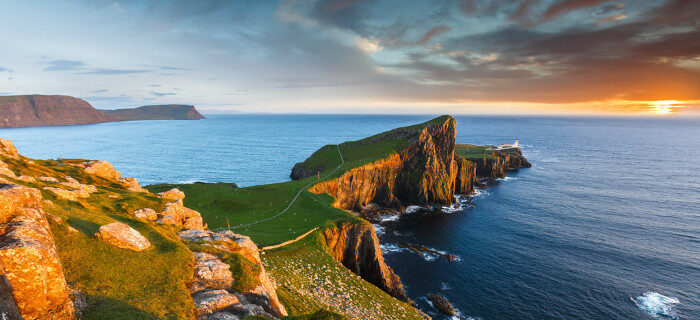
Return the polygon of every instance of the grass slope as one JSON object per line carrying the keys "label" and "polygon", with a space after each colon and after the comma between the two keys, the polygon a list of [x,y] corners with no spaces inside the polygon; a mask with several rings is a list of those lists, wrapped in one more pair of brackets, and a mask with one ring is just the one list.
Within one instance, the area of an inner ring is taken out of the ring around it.
{"label": "grass slope", "polygon": [[[81,291],[86,295],[88,306],[82,319],[192,319],[194,306],[187,285],[192,276],[194,264],[190,250],[178,240],[173,231],[167,227],[145,224],[132,217],[133,210],[148,207],[161,211],[165,201],[152,195],[131,192],[117,186],[111,181],[90,175],[77,168],[58,161],[36,161],[32,164],[17,160],[1,157],[15,173],[33,176],[52,176],[62,181],[67,174],[83,183],[95,185],[99,189],[89,197],[75,202],[61,199],[41,189],[45,186],[58,186],[54,184],[38,181],[31,183],[16,181],[16,183],[41,190],[45,200],[50,200],[53,204],[44,203],[44,211],[60,219],[48,219],[61,260],[65,277],[70,286]],[[117,221],[126,223],[148,238],[154,247],[142,252],[136,252],[111,246],[93,236],[100,226]],[[119,197],[114,199],[110,195]]]}

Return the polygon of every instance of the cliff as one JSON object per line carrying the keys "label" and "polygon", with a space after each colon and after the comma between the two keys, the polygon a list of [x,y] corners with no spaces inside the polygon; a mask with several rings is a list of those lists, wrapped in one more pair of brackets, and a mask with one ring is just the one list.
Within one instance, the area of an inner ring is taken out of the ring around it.
{"label": "cliff", "polygon": [[505,173],[510,170],[515,170],[521,168],[528,168],[532,166],[523,155],[520,149],[515,147],[499,150],[492,150],[486,146],[481,146],[462,144],[456,144],[456,154],[464,158],[476,166],[476,176],[479,178],[500,178],[505,177]]}
{"label": "cliff", "polygon": [[400,279],[384,261],[379,245],[379,241],[371,224],[365,221],[351,221],[335,223],[326,228],[322,232],[325,243],[333,257],[351,271],[396,298],[410,303],[410,299],[406,296]]}
{"label": "cliff", "polygon": [[[390,131],[364,140],[339,145],[344,157],[353,150],[375,145],[397,140],[400,142],[392,144],[395,148],[385,157],[347,170],[338,177],[318,183],[308,190],[314,193],[327,193],[335,197],[334,206],[345,209],[361,210],[366,204],[373,203],[386,207],[397,207],[409,205],[446,204],[454,203],[454,193],[472,193],[475,179],[474,171],[475,167],[460,157],[455,157],[456,120],[449,116],[443,116],[422,124]],[[308,160],[304,163],[298,164],[296,172],[310,172],[302,168],[313,162]]]}
{"label": "cliff", "polygon": [[109,115],[97,110],[84,100],[67,96],[55,95],[23,95],[21,96],[6,96],[0,97],[0,127],[11,127],[44,126],[99,123],[119,120],[116,116]]}
{"label": "cliff", "polygon": [[192,120],[205,119],[205,117],[200,114],[194,106],[190,105],[150,105],[136,108],[108,110],[100,110],[106,113],[124,120]]}

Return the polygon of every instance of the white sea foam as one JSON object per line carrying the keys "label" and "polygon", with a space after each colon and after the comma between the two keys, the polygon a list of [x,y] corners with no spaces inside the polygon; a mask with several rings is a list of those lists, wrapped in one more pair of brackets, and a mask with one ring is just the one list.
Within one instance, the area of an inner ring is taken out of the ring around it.
{"label": "white sea foam", "polygon": [[512,177],[507,176],[502,178],[498,178],[495,180],[500,181],[510,181],[517,180],[517,178],[513,177]]}
{"label": "white sea foam", "polygon": [[401,217],[398,215],[385,215],[380,217],[380,222],[385,222],[396,221]]}
{"label": "white sea foam", "polygon": [[479,197],[484,196],[489,194],[487,190],[483,188],[475,188],[474,192],[472,195],[472,197]]}
{"label": "white sea foam", "polygon": [[378,236],[384,234],[385,228],[382,226],[378,224],[373,224],[373,226],[375,230],[375,232]]}
{"label": "white sea foam", "polygon": [[407,250],[409,249],[402,248],[394,244],[380,244],[380,248],[382,252],[382,253],[386,254],[387,253],[391,253],[402,252]]}
{"label": "white sea foam", "polygon": [[647,292],[642,295],[632,299],[633,302],[642,310],[648,313],[655,318],[665,318],[676,319],[677,317],[675,310],[673,309],[673,305],[679,303],[679,300],[675,298],[662,295],[656,292]]}
{"label": "white sea foam", "polygon": [[441,282],[441,290],[450,290],[451,288],[449,284],[445,282]]}
{"label": "white sea foam", "polygon": [[411,205],[412,206],[408,206],[405,210],[404,213],[416,213],[423,209],[421,206]]}

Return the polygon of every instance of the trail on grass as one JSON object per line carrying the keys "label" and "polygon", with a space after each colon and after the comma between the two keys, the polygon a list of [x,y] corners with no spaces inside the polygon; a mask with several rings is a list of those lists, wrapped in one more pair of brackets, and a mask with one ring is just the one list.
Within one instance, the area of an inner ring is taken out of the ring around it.
{"label": "trail on grass", "polygon": [[[340,169],[345,163],[342,154],[340,150],[339,145],[336,145],[341,162],[341,164],[328,174],[322,178],[320,178],[308,184],[299,190],[295,196],[285,209],[274,215],[265,219],[251,223],[234,226],[231,226],[230,229],[238,228],[243,227],[254,225],[265,222],[269,221],[278,217],[290,209],[291,207],[298,198],[303,191],[308,189],[312,185],[316,183],[326,179]],[[216,231],[229,230],[229,227],[225,228],[214,229]]]}

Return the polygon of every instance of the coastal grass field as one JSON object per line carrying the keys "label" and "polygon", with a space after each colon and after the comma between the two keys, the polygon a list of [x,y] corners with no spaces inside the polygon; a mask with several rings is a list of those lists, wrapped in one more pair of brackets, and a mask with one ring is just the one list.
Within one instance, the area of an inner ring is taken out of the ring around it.
{"label": "coastal grass field", "polygon": [[278,296],[291,315],[309,314],[318,310],[328,310],[348,315],[351,319],[423,319],[415,309],[402,302],[397,300],[375,286],[367,282],[338,263],[327,251],[324,245],[320,231],[315,231],[308,236],[294,243],[278,249],[268,250],[261,256],[266,269],[271,277],[276,280]]}

